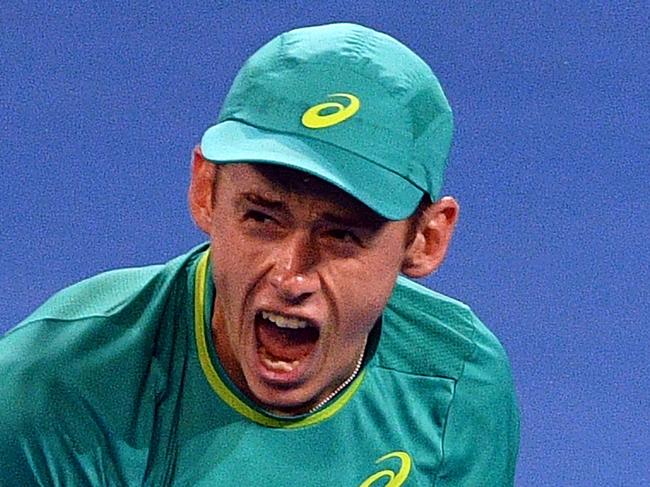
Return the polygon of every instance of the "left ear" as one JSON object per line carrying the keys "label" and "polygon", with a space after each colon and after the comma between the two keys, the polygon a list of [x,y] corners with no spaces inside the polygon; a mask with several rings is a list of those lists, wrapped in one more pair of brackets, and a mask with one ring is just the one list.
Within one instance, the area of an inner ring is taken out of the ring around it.
{"label": "left ear", "polygon": [[451,240],[459,212],[459,205],[453,197],[444,197],[433,203],[423,212],[415,223],[416,227],[415,236],[407,248],[405,258],[402,263],[401,272],[409,277],[416,278],[424,277],[436,270],[443,261]]}

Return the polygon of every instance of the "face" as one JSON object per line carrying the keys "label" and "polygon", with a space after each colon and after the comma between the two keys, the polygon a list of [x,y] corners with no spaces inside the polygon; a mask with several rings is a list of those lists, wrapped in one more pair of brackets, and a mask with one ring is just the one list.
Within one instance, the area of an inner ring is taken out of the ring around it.
{"label": "face", "polygon": [[194,216],[211,238],[213,271],[216,294],[213,317],[213,337],[219,357],[232,380],[255,401],[275,412],[290,414],[304,412],[316,405],[352,374],[365,346],[368,335],[388,300],[406,255],[407,221],[388,222],[343,192],[320,180],[285,168],[243,164],[230,164],[205,170],[218,171],[216,189],[203,209],[203,217]]}

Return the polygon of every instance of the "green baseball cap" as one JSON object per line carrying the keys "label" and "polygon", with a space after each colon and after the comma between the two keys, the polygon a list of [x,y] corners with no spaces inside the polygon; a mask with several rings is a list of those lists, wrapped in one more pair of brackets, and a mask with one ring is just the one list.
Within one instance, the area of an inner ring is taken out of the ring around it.
{"label": "green baseball cap", "polygon": [[252,55],[240,70],[223,104],[217,123],[206,131],[201,142],[202,153],[207,160],[217,163],[242,162],[276,164],[306,172],[331,183],[353,196],[381,215],[392,220],[405,219],[413,213],[425,192],[435,201],[439,196],[453,131],[452,112],[438,81],[427,64],[411,50],[390,36],[359,25],[342,23],[296,29],[280,35],[269,42]]}

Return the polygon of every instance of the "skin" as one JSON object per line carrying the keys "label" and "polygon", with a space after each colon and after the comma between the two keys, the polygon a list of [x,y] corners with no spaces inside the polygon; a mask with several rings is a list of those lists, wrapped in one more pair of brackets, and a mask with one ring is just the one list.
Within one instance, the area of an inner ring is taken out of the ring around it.
{"label": "skin", "polygon": [[[433,203],[415,220],[390,221],[381,217],[361,203],[332,185],[303,173],[285,168],[241,163],[218,166],[205,160],[198,149],[194,153],[189,201],[194,221],[209,236],[212,246],[213,279],[217,290],[212,321],[213,343],[225,370],[236,385],[256,403],[277,414],[290,415],[304,413],[324,399],[352,374],[366,344],[367,337],[388,301],[399,272],[411,277],[423,277],[434,271],[444,259],[458,215],[458,204],[449,196]],[[308,320],[320,330],[315,350],[290,373],[277,372],[263,363],[256,333],[255,317],[262,309]]]}

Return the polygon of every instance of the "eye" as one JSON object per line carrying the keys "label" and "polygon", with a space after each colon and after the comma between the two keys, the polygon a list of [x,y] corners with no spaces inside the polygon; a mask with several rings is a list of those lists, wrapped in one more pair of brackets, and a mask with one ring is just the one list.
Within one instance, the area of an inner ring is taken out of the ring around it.
{"label": "eye", "polygon": [[244,220],[250,220],[259,223],[271,223],[275,222],[275,219],[268,215],[260,211],[256,210],[248,210],[244,215]]}
{"label": "eye", "polygon": [[360,238],[353,232],[349,230],[345,229],[332,229],[328,231],[328,235],[332,238],[340,242],[345,243],[351,243],[360,244],[361,242]]}

